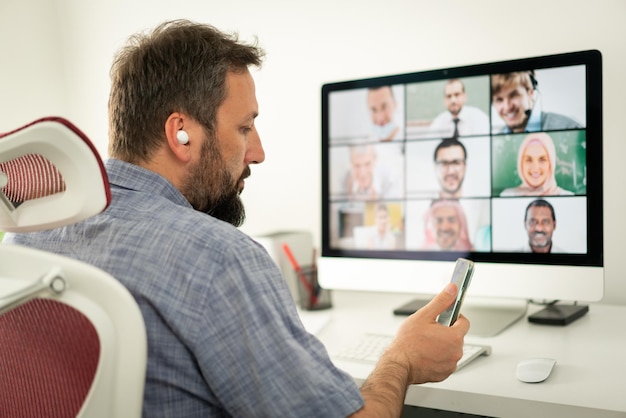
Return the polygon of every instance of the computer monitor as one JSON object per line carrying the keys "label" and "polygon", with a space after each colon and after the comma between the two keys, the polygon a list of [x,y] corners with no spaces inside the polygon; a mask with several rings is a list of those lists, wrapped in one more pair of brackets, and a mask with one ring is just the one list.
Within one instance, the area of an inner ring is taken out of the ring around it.
{"label": "computer monitor", "polygon": [[318,268],[321,285],[326,288],[380,291],[432,295],[440,291],[449,280],[457,257],[471,258],[477,265],[467,299],[495,306],[522,303],[523,308],[513,308],[512,319],[501,324],[495,333],[526,313],[526,301],[599,301],[603,294],[602,72],[600,51],[593,50],[330,83],[322,86],[322,245]]}

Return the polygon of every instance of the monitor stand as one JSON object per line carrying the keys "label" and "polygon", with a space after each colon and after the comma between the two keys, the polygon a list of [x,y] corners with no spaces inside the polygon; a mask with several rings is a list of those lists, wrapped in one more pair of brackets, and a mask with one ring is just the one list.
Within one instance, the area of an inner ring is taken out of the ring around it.
{"label": "monitor stand", "polygon": [[393,313],[396,315],[407,316],[411,315],[422,307],[426,305],[431,299],[413,299],[407,303],[394,309]]}
{"label": "monitor stand", "polygon": [[[467,298],[460,312],[470,320],[470,329],[468,334],[480,337],[491,337],[497,335],[505,329],[525,316],[529,303],[525,300],[519,300],[515,299],[511,300],[473,299]],[[393,310],[395,315],[410,315],[430,301],[430,299],[415,299]]]}
{"label": "monitor stand", "polygon": [[551,304],[540,310],[528,316],[528,322],[540,324],[564,326],[585,315],[589,310],[589,305],[567,304]]}

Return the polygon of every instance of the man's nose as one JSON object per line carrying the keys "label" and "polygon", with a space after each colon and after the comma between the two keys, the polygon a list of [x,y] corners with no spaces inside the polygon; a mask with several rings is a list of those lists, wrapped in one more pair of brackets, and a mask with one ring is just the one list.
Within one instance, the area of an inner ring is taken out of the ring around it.
{"label": "man's nose", "polygon": [[258,132],[255,127],[252,133],[249,137],[248,147],[246,155],[246,163],[251,164],[258,164],[262,163],[265,159],[265,155],[263,147]]}

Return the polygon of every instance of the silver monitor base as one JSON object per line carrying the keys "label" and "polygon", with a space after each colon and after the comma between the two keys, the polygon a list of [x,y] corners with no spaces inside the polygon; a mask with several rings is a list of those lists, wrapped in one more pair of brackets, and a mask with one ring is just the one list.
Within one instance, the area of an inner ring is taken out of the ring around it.
{"label": "silver monitor base", "polygon": [[[524,317],[527,311],[528,302],[524,300],[476,299],[467,298],[464,303],[461,310],[461,314],[468,318],[470,322],[470,327],[469,334],[480,337],[491,337],[498,334],[520,319]],[[393,311],[395,315],[410,315],[428,303],[431,299],[414,299],[403,305],[398,307]]]}
{"label": "silver monitor base", "polygon": [[468,334],[480,337],[491,337],[497,335],[510,326],[525,316],[528,308],[528,302],[523,300],[501,301],[490,301],[466,300],[460,312],[470,320],[470,329]]}

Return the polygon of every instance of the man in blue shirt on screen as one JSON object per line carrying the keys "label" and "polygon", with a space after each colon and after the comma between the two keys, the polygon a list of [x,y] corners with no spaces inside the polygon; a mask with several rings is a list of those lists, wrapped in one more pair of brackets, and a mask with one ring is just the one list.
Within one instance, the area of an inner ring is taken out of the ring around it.
{"label": "man in blue shirt on screen", "polygon": [[492,104],[498,115],[506,125],[500,129],[500,133],[515,133],[573,129],[583,128],[578,122],[566,116],[551,112],[542,111],[538,103],[537,81],[533,71],[523,71],[491,75]]}
{"label": "man in blue shirt on screen", "polygon": [[105,212],[78,224],[54,230],[9,236],[8,241],[68,255],[100,267],[121,281],[135,297],[144,316],[148,338],[148,360],[143,413],[146,417],[264,417],[399,416],[408,384],[442,380],[455,370],[470,323],[463,317],[451,328],[437,324],[436,319],[455,299],[456,287],[449,284],[431,303],[405,321],[368,380],[359,389],[351,377],[334,366],[321,342],[303,328],[288,286],[275,263],[261,245],[236,228],[244,221],[244,209],[239,196],[253,164],[261,163],[266,157],[254,122],[259,112],[250,66],[260,66],[264,52],[256,45],[244,44],[210,26],[187,21],[164,22],[152,32],[133,36],[116,57],[111,72],[111,92],[109,100],[110,144],[106,167],[112,190],[112,202]]}

